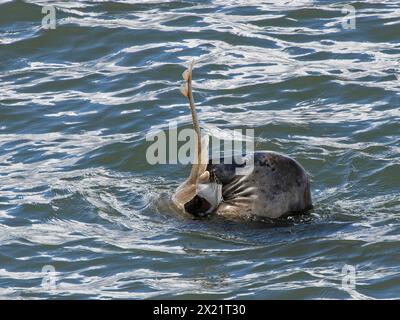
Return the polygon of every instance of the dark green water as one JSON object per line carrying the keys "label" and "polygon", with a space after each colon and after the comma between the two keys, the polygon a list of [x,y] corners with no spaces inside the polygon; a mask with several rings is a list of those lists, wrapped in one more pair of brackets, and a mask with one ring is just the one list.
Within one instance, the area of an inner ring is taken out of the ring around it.
{"label": "dark green water", "polygon": [[[362,298],[400,298],[400,94],[400,4],[396,1],[339,2],[335,1],[164,1],[1,1],[0,10],[0,298],[256,298],[334,299]],[[179,92],[182,70],[192,58],[196,58],[195,95],[202,123],[221,129],[255,128],[256,149],[278,151],[297,159],[310,173],[315,207],[309,217],[272,224],[231,222],[218,219],[194,220],[174,214],[164,200],[188,174],[188,167],[181,165],[150,166],[146,161],[146,134],[158,128],[167,129],[169,120],[177,120],[180,128],[191,126],[187,103]],[[41,28],[42,6],[50,3],[56,6],[57,29],[47,30]],[[357,9],[356,29],[342,29],[342,7],[350,3]],[[356,268],[355,288],[342,287],[342,267],[347,264]],[[56,287],[42,286],[45,265],[55,267]]]}

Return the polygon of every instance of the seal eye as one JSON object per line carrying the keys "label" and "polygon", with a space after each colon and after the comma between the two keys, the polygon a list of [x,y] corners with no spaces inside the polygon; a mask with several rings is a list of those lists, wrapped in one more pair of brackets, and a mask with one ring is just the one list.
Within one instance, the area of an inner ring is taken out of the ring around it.
{"label": "seal eye", "polygon": [[204,198],[197,195],[193,198],[193,199],[186,203],[184,206],[185,211],[195,216],[196,217],[205,217],[210,209],[211,208],[211,204]]}

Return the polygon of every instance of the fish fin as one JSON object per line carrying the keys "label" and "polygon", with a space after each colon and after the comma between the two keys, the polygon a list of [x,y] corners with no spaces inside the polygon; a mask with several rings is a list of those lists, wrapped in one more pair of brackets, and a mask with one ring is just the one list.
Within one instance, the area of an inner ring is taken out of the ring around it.
{"label": "fish fin", "polygon": [[199,183],[204,183],[208,182],[210,177],[210,172],[208,171],[206,171],[202,173],[199,178]]}
{"label": "fish fin", "polygon": [[188,97],[189,92],[188,88],[188,84],[186,83],[181,86],[180,90],[183,96],[184,95],[186,97]]}
{"label": "fish fin", "polygon": [[189,81],[189,71],[188,69],[186,70],[182,73],[182,77],[185,81]]}

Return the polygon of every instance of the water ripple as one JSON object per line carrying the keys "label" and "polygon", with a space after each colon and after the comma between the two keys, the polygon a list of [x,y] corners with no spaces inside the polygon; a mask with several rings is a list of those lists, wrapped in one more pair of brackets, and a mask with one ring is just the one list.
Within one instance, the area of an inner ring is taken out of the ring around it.
{"label": "water ripple", "polygon": [[[180,1],[0,1],[0,298],[147,298],[290,299],[398,299],[400,210],[399,194],[400,48],[399,4],[390,0],[353,2],[357,16],[356,30],[343,30],[342,4],[332,1],[259,1],[219,0],[198,2]],[[179,128],[187,127],[191,122],[186,103],[179,94],[180,74],[191,58],[196,60],[194,88],[201,121],[209,134],[221,138],[229,136],[231,128],[255,128],[256,148],[278,151],[297,158],[311,175],[315,207],[309,216],[272,223],[251,222],[241,223],[214,218],[202,222],[175,213],[168,197],[189,171],[185,166],[150,166],[146,161],[146,134],[167,128],[170,120],[177,120]],[[57,29],[47,31],[41,27],[41,7],[49,4],[57,7]],[[44,265],[51,265],[56,269],[57,284],[54,291],[41,287]],[[342,269],[345,264],[356,267],[356,288],[342,287]]]}

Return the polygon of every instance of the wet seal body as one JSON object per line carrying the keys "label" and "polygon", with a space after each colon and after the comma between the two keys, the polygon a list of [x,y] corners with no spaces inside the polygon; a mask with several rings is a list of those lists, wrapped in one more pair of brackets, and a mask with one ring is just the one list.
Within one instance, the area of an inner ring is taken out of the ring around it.
{"label": "wet seal body", "polygon": [[303,213],[312,207],[309,178],[301,165],[289,157],[273,152],[257,152],[239,157],[235,156],[231,159],[218,159],[221,161],[210,161],[208,157],[209,151],[209,137],[201,134],[192,92],[192,77],[193,61],[182,75],[185,82],[181,89],[181,93],[188,98],[196,139],[194,160],[189,177],[179,186],[172,197],[172,201],[177,208],[196,217],[204,217],[210,214],[216,214],[230,218],[251,218],[258,217],[274,219],[297,213]]}
{"label": "wet seal body", "polygon": [[[210,172],[210,179],[222,184],[222,196],[223,200],[215,211],[216,214],[223,216],[237,218],[249,218],[254,217],[269,218],[273,219],[295,214],[303,213],[312,208],[312,204],[309,178],[303,167],[296,161],[289,157],[270,151],[259,151],[252,154],[244,155],[240,165],[236,163],[234,157],[227,162],[232,163],[227,165],[225,159],[220,159],[219,164],[215,164],[215,161],[210,160],[206,170]],[[248,174],[240,175],[236,175],[236,168],[245,166],[247,162],[252,162],[254,167]]]}

